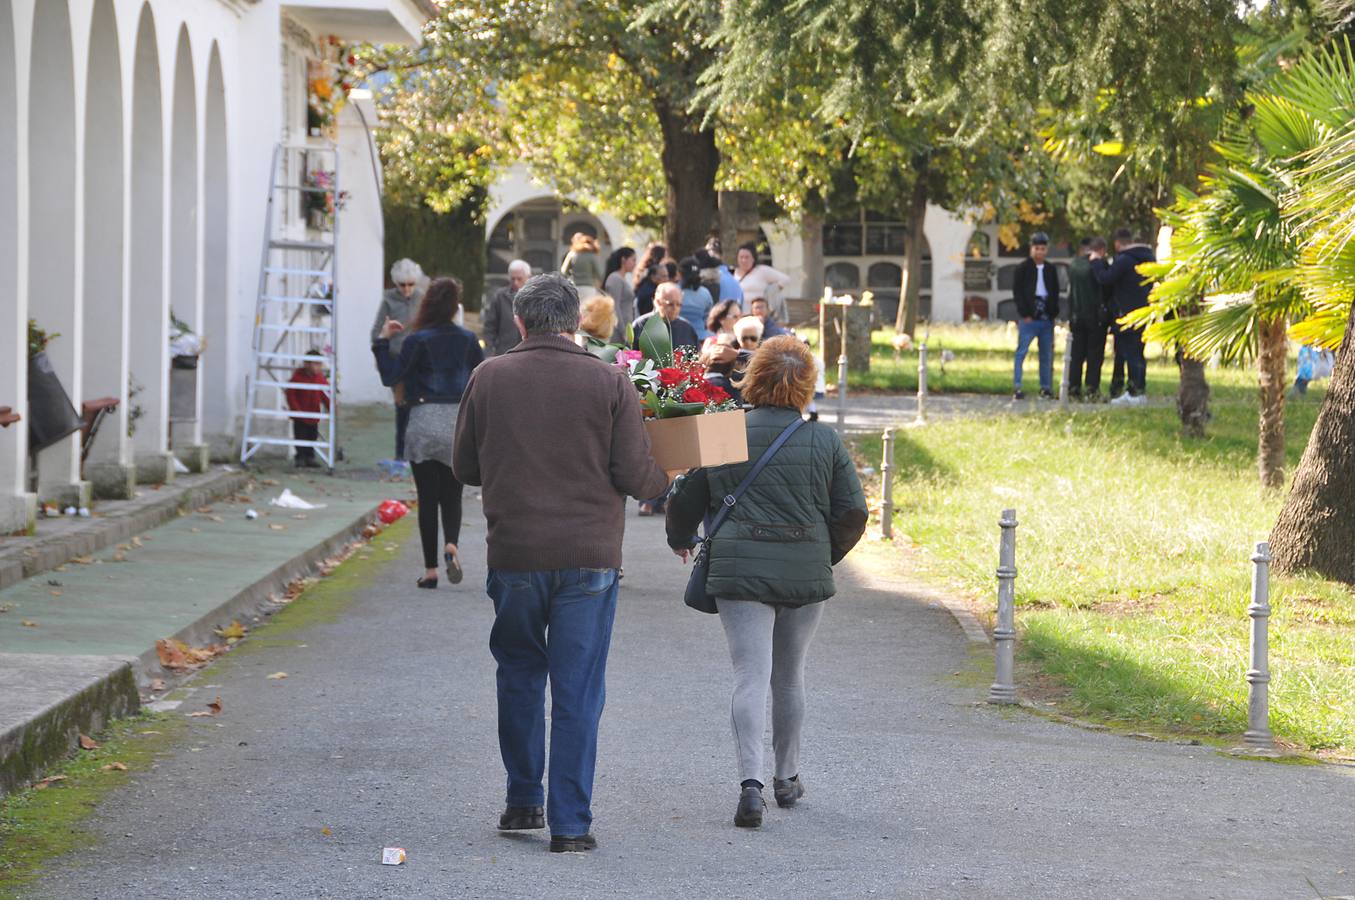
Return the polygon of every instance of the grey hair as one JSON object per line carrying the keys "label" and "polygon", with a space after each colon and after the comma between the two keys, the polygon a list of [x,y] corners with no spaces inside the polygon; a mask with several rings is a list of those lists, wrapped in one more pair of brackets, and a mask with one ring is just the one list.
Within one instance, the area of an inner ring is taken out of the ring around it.
{"label": "grey hair", "polygon": [[404,283],[420,283],[426,278],[419,264],[411,259],[403,258],[396,261],[392,266],[390,273],[392,281],[397,284]]}
{"label": "grey hair", "polygon": [[570,280],[556,273],[536,275],[529,279],[513,298],[513,313],[521,319],[528,335],[572,333],[578,330],[580,318],[580,302],[577,288]]}
{"label": "grey hair", "polygon": [[745,336],[752,336],[760,340],[765,330],[765,326],[761,319],[752,315],[748,315],[737,320],[733,327],[733,332],[737,338],[741,338]]}
{"label": "grey hair", "polygon": [[510,275],[516,272],[521,272],[529,277],[531,276],[531,265],[522,259],[515,259],[508,264],[507,271]]}

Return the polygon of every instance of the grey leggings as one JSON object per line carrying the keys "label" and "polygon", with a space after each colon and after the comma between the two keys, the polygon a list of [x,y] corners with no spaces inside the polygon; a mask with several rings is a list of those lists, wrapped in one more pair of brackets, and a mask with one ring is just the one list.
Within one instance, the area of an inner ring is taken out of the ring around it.
{"label": "grey leggings", "polygon": [[776,779],[787,779],[799,774],[799,751],[805,704],[803,674],[806,655],[822,614],[823,602],[797,607],[776,606],[758,601],[718,598],[717,607],[727,638],[734,671],[732,721],[741,781],[752,779],[765,784],[763,753],[768,688],[772,692],[772,724]]}

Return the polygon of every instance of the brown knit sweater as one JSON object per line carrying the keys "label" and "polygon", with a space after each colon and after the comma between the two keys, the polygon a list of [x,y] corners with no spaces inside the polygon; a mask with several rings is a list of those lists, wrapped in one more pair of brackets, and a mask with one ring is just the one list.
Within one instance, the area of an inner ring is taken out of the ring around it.
{"label": "brown knit sweater", "polygon": [[648,499],[663,492],[669,480],[652,458],[636,391],[620,368],[605,364],[564,337],[538,334],[476,368],[466,388],[458,413],[453,460],[456,477],[465,484],[482,485],[483,506],[488,522],[488,564],[493,568],[516,571],[620,567],[624,522],[624,495]]}

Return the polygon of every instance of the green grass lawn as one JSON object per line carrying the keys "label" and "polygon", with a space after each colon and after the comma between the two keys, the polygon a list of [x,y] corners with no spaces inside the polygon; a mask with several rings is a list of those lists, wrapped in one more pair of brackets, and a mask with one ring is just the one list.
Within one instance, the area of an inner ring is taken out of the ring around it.
{"label": "green grass lawn", "polygon": [[[1013,360],[1016,343],[1015,326],[991,323],[919,325],[915,341],[927,340],[929,360],[928,371],[928,390],[937,393],[967,393],[1006,394],[1012,390]],[[888,328],[873,332],[871,368],[868,372],[849,371],[849,388],[858,389],[916,392],[919,355],[916,348],[896,354],[893,347],[894,329]],[[1211,385],[1221,398],[1245,399],[1256,390],[1255,368],[1225,365],[1211,368],[1208,373]],[[1179,378],[1173,357],[1160,345],[1148,345],[1147,391],[1153,395],[1175,395]],[[1024,386],[1031,392],[1038,389],[1038,354],[1033,344],[1024,367]],[[1063,364],[1063,340],[1061,331],[1055,342],[1053,382],[1057,392]],[[1102,392],[1108,391],[1114,358],[1108,354],[1102,370]],[[817,349],[817,329],[799,329]],[[828,382],[836,382],[836,369],[830,360]],[[955,356],[950,362],[942,362],[946,350]]]}
{"label": "green grass lawn", "polygon": [[[1171,408],[1120,410],[1076,408],[1070,413],[953,420],[896,432],[896,539],[919,574],[949,586],[991,610],[994,601],[998,520],[1003,507],[1018,510],[1017,589],[1020,656],[1027,674],[1048,673],[1056,699],[1074,712],[1151,730],[1229,736],[1245,729],[1250,553],[1272,526],[1283,496],[1261,494],[1255,469],[1256,406],[1241,400],[1217,404],[1207,440],[1184,441]],[[1355,747],[1355,591],[1312,577],[1272,579],[1271,664],[1272,727],[1279,738],[1302,748],[1348,753]],[[1288,408],[1288,469],[1295,467],[1320,405],[1320,391]],[[864,464],[879,466],[880,438],[869,438],[856,445]]]}

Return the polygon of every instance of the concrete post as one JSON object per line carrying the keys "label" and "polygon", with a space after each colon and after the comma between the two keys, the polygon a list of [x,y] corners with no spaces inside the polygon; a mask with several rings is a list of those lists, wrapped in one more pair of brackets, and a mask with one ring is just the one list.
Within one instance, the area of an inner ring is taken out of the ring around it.
{"label": "concrete post", "polygon": [[1252,598],[1247,610],[1251,623],[1250,646],[1250,667],[1245,675],[1249,687],[1248,706],[1248,727],[1244,734],[1244,742],[1249,748],[1274,749],[1273,735],[1269,727],[1268,686],[1270,679],[1268,664],[1268,620],[1270,615],[1269,596],[1269,565],[1272,559],[1266,542],[1258,542],[1251,559],[1254,564],[1252,584]]}
{"label": "concrete post", "polygon": [[892,540],[892,515],[893,511],[892,492],[892,475],[894,467],[894,433],[892,428],[886,428],[882,435],[883,450],[881,467],[882,483],[881,518],[881,532],[883,539]]}
{"label": "concrete post", "polygon": [[995,666],[995,680],[989,691],[988,702],[998,704],[1012,704],[1016,702],[1016,689],[1014,683],[1014,648],[1016,634],[1014,624],[1014,583],[1017,573],[1015,562],[1015,531],[1017,524],[1015,509],[1004,509],[1000,521],[1001,531],[999,561],[997,570],[998,588],[997,619],[993,634],[996,649]]}
{"label": "concrete post", "polygon": [[1065,336],[1062,375],[1059,396],[1060,407],[1067,407],[1070,398],[1069,391],[1069,381],[1071,373],[1071,362],[1073,338],[1070,327]]}
{"label": "concrete post", "polygon": [[916,422],[922,425],[926,420],[926,401],[928,393],[927,379],[928,373],[928,364],[927,345],[924,340],[919,346],[917,405],[917,415]]}

